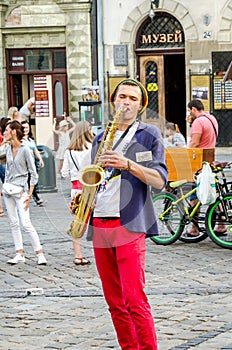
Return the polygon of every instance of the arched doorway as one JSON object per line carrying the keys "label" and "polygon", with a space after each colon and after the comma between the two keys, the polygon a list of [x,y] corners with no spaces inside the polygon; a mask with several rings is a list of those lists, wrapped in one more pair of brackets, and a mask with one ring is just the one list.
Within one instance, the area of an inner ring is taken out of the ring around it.
{"label": "arched doorway", "polygon": [[185,41],[183,29],[180,23],[176,18],[169,14],[164,12],[156,12],[154,19],[147,18],[140,27],[137,33],[136,45],[137,67],[137,74],[142,83],[146,86],[149,98],[148,110],[145,116],[146,122],[153,123],[157,125],[163,131],[165,121],[169,121],[178,124],[181,131],[185,136],[186,132],[186,123],[185,119],[186,111],[186,90],[185,67],[185,52],[184,47]]}

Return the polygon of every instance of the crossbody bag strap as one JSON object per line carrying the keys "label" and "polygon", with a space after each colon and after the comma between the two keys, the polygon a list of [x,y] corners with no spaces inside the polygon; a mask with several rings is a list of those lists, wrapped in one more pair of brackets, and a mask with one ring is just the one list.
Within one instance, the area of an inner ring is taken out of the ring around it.
{"label": "crossbody bag strap", "polygon": [[79,169],[72,155],[71,150],[69,150],[70,152],[70,156],[77,170],[78,172],[79,170]]}
{"label": "crossbody bag strap", "polygon": [[207,118],[211,123],[213,127],[216,137],[218,136],[218,134],[214,125],[211,119],[206,115],[202,115],[202,116]]}

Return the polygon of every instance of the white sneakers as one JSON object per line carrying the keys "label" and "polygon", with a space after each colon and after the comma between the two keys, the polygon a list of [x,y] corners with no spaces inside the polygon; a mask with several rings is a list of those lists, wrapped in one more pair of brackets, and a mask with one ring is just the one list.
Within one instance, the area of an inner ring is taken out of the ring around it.
{"label": "white sneakers", "polygon": [[[21,253],[16,253],[15,257],[14,258],[7,261],[8,264],[14,265],[18,263],[24,263],[25,261],[25,257],[20,254]],[[47,265],[47,261],[43,253],[39,253],[38,255],[37,253],[37,260],[38,258],[37,263],[39,265]]]}
{"label": "white sneakers", "polygon": [[16,253],[16,256],[14,258],[7,261],[8,264],[14,265],[18,263],[24,263],[25,261],[25,257],[20,254],[21,253]]}
{"label": "white sneakers", "polygon": [[37,253],[37,258],[38,260],[37,261],[38,265],[46,265],[47,263],[47,261],[43,253],[39,253],[38,255]]}

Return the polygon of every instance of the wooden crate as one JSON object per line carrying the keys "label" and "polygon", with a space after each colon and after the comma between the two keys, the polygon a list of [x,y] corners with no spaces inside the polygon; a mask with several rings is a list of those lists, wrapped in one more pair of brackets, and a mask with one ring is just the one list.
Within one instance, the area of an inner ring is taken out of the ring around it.
{"label": "wooden crate", "polygon": [[202,167],[202,161],[206,161],[210,162],[214,160],[215,153],[215,149],[210,149],[188,148],[166,148],[166,162],[168,169],[168,181],[176,181],[180,180],[185,179],[189,181],[193,181],[193,174]]}

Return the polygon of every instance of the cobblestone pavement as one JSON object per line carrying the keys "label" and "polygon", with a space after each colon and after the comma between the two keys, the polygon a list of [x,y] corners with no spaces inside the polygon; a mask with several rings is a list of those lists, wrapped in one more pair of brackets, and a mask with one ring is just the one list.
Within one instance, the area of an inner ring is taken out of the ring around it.
{"label": "cobblestone pavement", "polygon": [[[83,254],[92,261],[92,265],[76,267],[73,263],[73,253],[71,240],[66,231],[72,219],[68,209],[69,193],[69,181],[59,180],[57,184],[58,192],[41,194],[48,204],[44,207],[35,207],[32,203],[30,208],[32,221],[39,233],[48,262],[48,266],[38,266],[28,238],[24,236],[25,245],[26,263],[13,266],[6,264],[7,260],[15,255],[7,215],[0,218],[1,253],[0,258],[0,350],[12,350],[63,349],[67,350],[98,349],[119,349],[108,311],[102,293],[94,262],[91,244],[83,238]],[[159,246],[147,239],[146,280],[146,289],[153,311],[159,342],[159,350],[181,350],[185,349],[204,350],[221,350],[232,349],[232,318],[231,314],[232,296],[232,281],[231,277],[232,255],[231,250],[222,249],[208,239],[200,243],[194,244],[175,243],[169,246]],[[221,149],[218,159],[228,160],[231,154],[225,148],[225,154]]]}

